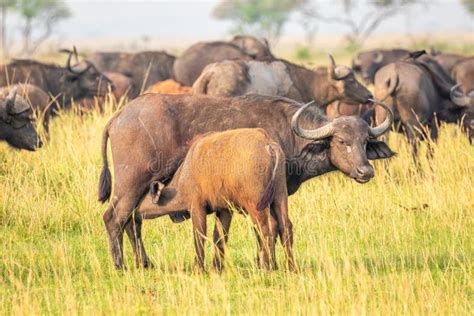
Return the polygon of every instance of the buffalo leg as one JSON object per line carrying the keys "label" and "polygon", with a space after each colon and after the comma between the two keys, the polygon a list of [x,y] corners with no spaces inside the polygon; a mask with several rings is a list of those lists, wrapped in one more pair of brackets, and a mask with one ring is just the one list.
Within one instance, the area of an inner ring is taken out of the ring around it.
{"label": "buffalo leg", "polygon": [[[113,200],[104,214],[103,218],[109,237],[109,243],[114,264],[119,269],[123,267],[123,235],[125,227],[131,220],[133,211],[137,205],[143,191],[138,191],[130,190],[121,195],[122,192],[117,192]],[[136,233],[130,235],[131,239],[135,239]],[[131,242],[137,244],[138,244],[136,240]]]}
{"label": "buffalo leg", "polygon": [[141,232],[142,223],[142,219],[141,215],[135,212],[132,219],[125,225],[125,229],[130,241],[135,256],[136,262],[137,267],[151,268],[153,266],[147,255],[143,244]]}
{"label": "buffalo leg", "polygon": [[206,216],[207,216],[206,211],[201,205],[197,203],[193,203],[190,210],[193,227],[194,236],[195,252],[196,250],[195,266],[198,270],[202,271],[204,270],[205,256],[205,252],[204,245],[207,233],[207,229]]}
{"label": "buffalo leg", "polygon": [[213,262],[213,268],[217,271],[222,271],[225,248],[225,244],[227,243],[230,226],[232,218],[232,215],[228,209],[224,209],[217,212],[216,217],[216,222],[214,230],[213,239],[215,247],[215,254]]}

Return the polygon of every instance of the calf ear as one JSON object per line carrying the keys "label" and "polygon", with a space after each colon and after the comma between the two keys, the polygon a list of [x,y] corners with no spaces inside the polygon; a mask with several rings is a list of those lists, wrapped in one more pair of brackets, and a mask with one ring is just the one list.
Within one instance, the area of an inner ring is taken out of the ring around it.
{"label": "calf ear", "polygon": [[369,140],[367,144],[366,150],[367,158],[370,160],[384,159],[389,158],[397,154],[391,150],[385,142],[374,140]]}
{"label": "calf ear", "polygon": [[152,197],[152,201],[154,204],[158,204],[162,191],[164,188],[165,187],[164,184],[158,181],[153,181],[150,185],[150,193]]}

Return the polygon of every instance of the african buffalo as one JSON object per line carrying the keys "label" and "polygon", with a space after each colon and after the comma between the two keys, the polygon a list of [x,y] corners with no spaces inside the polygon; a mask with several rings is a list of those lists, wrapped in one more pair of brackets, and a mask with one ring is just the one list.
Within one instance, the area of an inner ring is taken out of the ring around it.
{"label": "african buffalo", "polygon": [[[107,155],[107,144],[110,137],[115,174],[114,193],[108,208],[103,217],[107,230],[114,263],[119,269],[123,264],[123,230],[125,229],[132,243],[138,263],[148,267],[149,263],[141,238],[141,213],[153,217],[164,215],[152,202],[147,194],[151,181],[167,182],[173,175],[186,155],[191,140],[198,134],[240,128],[263,128],[273,140],[281,146],[285,154],[287,173],[287,189],[289,195],[295,193],[304,181],[331,171],[338,170],[361,183],[367,183],[375,174],[367,159],[381,159],[391,157],[393,153],[386,144],[374,139],[390,129],[392,118],[391,112],[378,127],[369,127],[365,121],[356,117],[340,117],[330,121],[320,115],[319,107],[302,107],[300,103],[286,98],[256,95],[228,98],[193,95],[171,95],[145,94],[130,102],[108,122],[104,130],[102,142],[103,166],[99,182],[99,201],[106,202],[111,195],[112,184]],[[183,220],[187,213],[174,213],[173,221]],[[130,221],[132,213],[138,207],[134,220]]]}
{"label": "african buffalo", "polygon": [[129,92],[129,97],[134,98],[151,85],[159,81],[169,79],[173,79],[173,65],[175,61],[175,57],[163,51],[143,51],[145,52],[131,53],[107,52],[97,52],[86,59],[91,62],[100,70],[104,72],[117,72],[130,78],[133,83],[133,85]]}
{"label": "african buffalo", "polygon": [[329,66],[311,70],[291,63],[285,60],[257,61],[252,60],[248,61],[238,60],[220,62],[208,65],[193,85],[193,93],[198,94],[205,94],[217,96],[235,96],[255,93],[265,95],[286,97],[301,102],[308,102],[314,99],[317,104],[323,107],[337,100],[342,100],[348,103],[366,103],[373,95],[355,79],[353,72],[348,66],[337,66],[332,56],[330,55]]}
{"label": "african buffalo", "polygon": [[186,86],[192,86],[203,70],[209,64],[221,61],[235,59],[240,59],[244,60],[273,58],[268,46],[253,37],[245,36],[239,36],[228,42],[200,42],[193,45],[183,52],[181,56],[177,58],[174,64],[174,72],[175,80]]}
{"label": "african buffalo", "polygon": [[99,95],[106,95],[110,82],[107,77],[103,76],[90,62],[82,62],[74,66],[71,66],[72,51],[70,53],[65,67],[51,64],[46,64],[31,60],[16,60],[6,65],[0,66],[0,86],[6,86],[18,83],[26,83],[35,85],[57,100],[62,107],[69,107],[72,100],[78,101],[83,98]]}
{"label": "african buffalo", "polygon": [[361,75],[364,80],[368,83],[374,83],[375,74],[379,69],[388,64],[396,61],[408,56],[409,51],[402,49],[392,49],[388,50],[380,49],[376,49],[368,51],[359,53],[352,61],[352,67],[355,72]]}
{"label": "african buffalo", "polygon": [[0,140],[4,140],[11,146],[18,149],[25,149],[30,151],[34,151],[43,145],[35,127],[33,112],[31,107],[25,99],[20,96],[17,96],[17,91],[18,87],[15,88],[11,89],[8,95],[2,94],[5,91],[0,91]]}
{"label": "african buffalo", "polygon": [[[166,212],[189,211],[193,221],[197,268],[204,269],[204,243],[206,236],[206,220],[207,210],[215,212],[222,229],[216,225],[214,232],[214,241],[216,249],[213,267],[219,271],[223,268],[224,240],[227,241],[233,211],[229,210],[229,202],[248,213],[256,227],[259,250],[259,260],[267,270],[275,266],[274,254],[276,234],[280,233],[287,257],[287,262],[290,269],[294,269],[292,250],[293,239],[291,222],[288,216],[288,195],[286,185],[285,157],[281,147],[271,139],[264,129],[237,129],[221,132],[208,134],[193,141],[184,161],[167,186],[160,182],[153,182],[151,187],[152,201],[159,208]],[[274,214],[270,214],[270,204],[274,205]]]}
{"label": "african buffalo", "polygon": [[[454,92],[456,87],[453,80],[435,60],[426,55],[417,59],[409,58],[385,66],[376,73],[375,80],[375,94],[377,99],[385,101],[393,109],[396,124],[398,122],[401,128],[413,145],[414,152],[416,152],[417,140],[423,139],[427,136],[425,132],[427,127],[433,140],[437,140],[437,125],[435,119],[447,122],[457,122],[460,118],[460,114],[465,108],[455,97],[462,98]],[[379,122],[385,119],[386,114],[379,109],[375,109],[375,121]]]}

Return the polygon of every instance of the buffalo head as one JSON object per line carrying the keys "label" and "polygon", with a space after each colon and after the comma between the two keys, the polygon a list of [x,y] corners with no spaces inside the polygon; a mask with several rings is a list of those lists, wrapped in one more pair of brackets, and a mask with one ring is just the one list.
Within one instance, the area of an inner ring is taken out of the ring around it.
{"label": "buffalo head", "polygon": [[330,85],[336,90],[336,95],[337,99],[351,104],[367,103],[373,97],[370,91],[355,78],[354,73],[349,67],[340,65],[336,65],[334,58],[329,54],[329,59],[330,61],[328,69],[328,73]]}
{"label": "buffalo head", "polygon": [[73,98],[77,100],[88,97],[100,96],[104,96],[109,92],[109,87],[113,90],[114,88],[111,81],[104,75],[90,62],[86,60],[80,62],[73,66],[71,62],[74,52],[66,50],[63,50],[69,54],[66,64],[66,74],[63,80],[63,94],[69,98]]}
{"label": "buffalo head", "polygon": [[461,110],[460,117],[462,124],[462,129],[466,132],[471,143],[474,143],[474,90],[467,95],[457,89],[462,85],[458,84],[451,88],[450,94],[450,98],[454,104],[458,106]]}
{"label": "buffalo head", "polygon": [[373,83],[375,74],[380,67],[383,66],[384,56],[383,52],[379,50],[371,51],[360,53],[353,59],[352,63],[352,67],[355,72],[360,73],[362,77],[366,83]]}
{"label": "buffalo head", "polygon": [[[294,115],[292,119],[292,128],[296,135],[308,139],[315,141],[323,141],[327,142],[328,148],[328,158],[330,162],[334,167],[355,180],[360,183],[367,183],[374,175],[374,170],[368,160],[383,159],[391,157],[395,154],[386,143],[375,139],[389,130],[393,121],[393,115],[391,111],[385,104],[371,100],[382,106],[388,113],[386,119],[379,126],[371,127],[361,118],[353,116],[345,116],[339,117],[316,129],[311,130],[305,129],[299,126],[298,121],[300,116],[313,102],[307,104],[298,110]],[[316,110],[316,116],[320,115]]]}
{"label": "buffalo head", "polygon": [[6,97],[0,99],[0,139],[4,139],[10,145],[16,148],[33,151],[42,146],[42,143],[35,127],[35,122],[32,108],[23,97],[17,97],[17,87],[15,86]]}

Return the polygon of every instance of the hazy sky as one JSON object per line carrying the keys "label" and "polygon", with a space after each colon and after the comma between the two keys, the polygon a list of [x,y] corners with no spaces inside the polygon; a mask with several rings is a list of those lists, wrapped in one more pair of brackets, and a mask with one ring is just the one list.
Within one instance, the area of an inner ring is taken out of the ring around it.
{"label": "hazy sky", "polygon": [[[209,15],[219,0],[173,0],[126,1],[102,0],[66,0],[71,9],[73,16],[59,25],[57,35],[62,38],[102,38],[139,37],[146,36],[170,39],[174,38],[199,39],[222,37],[228,35],[229,23],[215,20]],[[474,32],[474,18],[468,15],[458,0],[435,0],[427,7],[418,6],[408,12],[390,19],[378,29],[378,33],[393,32],[413,33],[420,32],[449,32],[453,31]],[[330,16],[336,15],[340,9],[334,0],[317,0],[318,5],[322,12]],[[343,34],[345,30],[344,25],[319,23],[319,34]],[[291,21],[285,28],[284,36],[305,36],[298,22]],[[298,16],[293,16],[291,20],[296,20]],[[16,22],[11,18],[12,23]]]}

